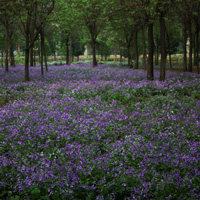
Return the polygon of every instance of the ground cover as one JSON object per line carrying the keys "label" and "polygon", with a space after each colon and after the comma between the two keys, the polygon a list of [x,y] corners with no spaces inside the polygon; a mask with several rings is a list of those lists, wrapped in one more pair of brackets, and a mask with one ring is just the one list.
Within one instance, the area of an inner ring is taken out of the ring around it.
{"label": "ground cover", "polygon": [[103,64],[93,69],[91,64],[81,64],[68,66],[51,66],[48,73],[44,77],[40,76],[40,67],[30,68],[31,82],[24,84],[24,68],[19,66],[15,68],[11,68],[9,73],[4,73],[3,69],[0,69],[0,189],[0,198],[17,199],[110,199],[121,200],[125,198],[138,199],[200,199],[200,76],[192,73],[167,72],[166,81],[159,82],[159,71],[155,71],[155,81],[151,82],[146,80],[146,73],[142,70],[134,70],[117,67],[113,65]]}

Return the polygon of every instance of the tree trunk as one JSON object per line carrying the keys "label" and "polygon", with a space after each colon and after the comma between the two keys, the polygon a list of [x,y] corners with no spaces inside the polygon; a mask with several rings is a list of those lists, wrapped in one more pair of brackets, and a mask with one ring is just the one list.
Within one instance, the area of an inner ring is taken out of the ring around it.
{"label": "tree trunk", "polygon": [[199,26],[197,22],[196,27],[196,43],[197,49],[196,47],[197,53],[196,51],[197,55],[196,53],[197,61],[197,73],[199,74],[200,73],[199,66]]}
{"label": "tree trunk", "polygon": [[13,66],[13,58],[12,51],[13,51],[10,43],[10,66]]}
{"label": "tree trunk", "polygon": [[[25,82],[28,82],[29,80],[29,34],[26,34],[26,42],[25,57]],[[28,29],[26,32],[29,33]]]}
{"label": "tree trunk", "polygon": [[145,40],[146,42],[145,37],[145,26],[143,26],[142,29],[142,36],[143,50],[143,70],[146,70],[146,45]]}
{"label": "tree trunk", "polygon": [[193,36],[193,41],[194,55],[194,61],[193,65],[196,66],[197,66],[197,51],[196,38],[196,31],[194,31]]}
{"label": "tree trunk", "polygon": [[122,55],[120,51],[120,63],[122,63]]}
{"label": "tree trunk", "polygon": [[26,23],[26,28],[25,32],[26,40],[25,47],[26,45],[25,52],[25,82],[29,82],[30,81],[29,74],[29,57],[30,45],[29,47],[30,43],[30,37],[29,39],[30,33],[30,27],[31,19],[29,13],[27,13],[27,18],[28,16]]}
{"label": "tree trunk", "polygon": [[191,23],[189,23],[189,38],[190,42],[189,53],[189,59],[188,72],[192,72],[192,57],[193,43],[193,39],[192,30]]}
{"label": "tree trunk", "polygon": [[134,67],[132,65],[132,61],[130,48],[130,44],[129,43],[127,47],[128,55],[128,67],[130,68]]}
{"label": "tree trunk", "polygon": [[149,23],[148,26],[148,49],[149,53],[148,58],[148,63],[147,74],[147,78],[148,80],[152,80],[154,79],[153,64],[154,47],[153,38],[153,23]]}
{"label": "tree trunk", "polygon": [[33,60],[34,58],[33,62],[34,60],[34,66],[36,66],[36,52],[35,50],[33,54],[35,54],[32,56],[34,56]]}
{"label": "tree trunk", "polygon": [[11,42],[10,50],[11,64],[11,66],[15,67],[15,57],[13,51],[13,46]]}
{"label": "tree trunk", "polygon": [[163,17],[163,14],[161,14],[160,17],[160,42],[161,58],[160,73],[160,81],[164,81],[165,79],[165,71],[166,65],[165,44],[165,21]]}
{"label": "tree trunk", "polygon": [[44,34],[43,28],[42,26],[40,33],[41,37],[41,73],[42,77],[44,74],[43,63],[44,49],[44,36],[43,32]]}
{"label": "tree trunk", "polygon": [[66,43],[66,65],[69,65],[69,38],[68,35],[65,41]]}
{"label": "tree trunk", "polygon": [[5,25],[6,31],[6,39],[5,52],[6,56],[5,61],[5,71],[8,72],[9,71],[8,66],[8,51],[9,37],[9,31],[8,22],[6,22],[6,27]]}
{"label": "tree trunk", "polygon": [[138,69],[139,67],[139,61],[138,48],[138,42],[137,44],[138,36],[138,30],[136,30],[135,35],[135,69]]}
{"label": "tree trunk", "polygon": [[69,65],[71,65],[72,59],[72,39],[70,35],[69,40],[70,44],[69,53]]}
{"label": "tree trunk", "polygon": [[45,42],[44,44],[44,54],[45,64],[45,68],[46,72],[48,72],[48,68],[47,59],[46,51]]}
{"label": "tree trunk", "polygon": [[172,69],[172,64],[171,55],[171,51],[170,53],[171,47],[170,40],[168,32],[166,27],[165,25],[165,30],[167,38],[168,47],[169,51],[169,59],[170,65],[170,69]]}
{"label": "tree trunk", "polygon": [[30,49],[30,66],[34,66],[33,57],[33,44]]}
{"label": "tree trunk", "polygon": [[156,38],[156,42],[155,55],[155,65],[159,65],[159,39],[157,35]]}
{"label": "tree trunk", "polygon": [[183,68],[184,71],[187,71],[187,28],[185,23],[184,25],[184,26],[183,30],[184,28],[183,33],[183,39],[184,53]]}
{"label": "tree trunk", "polygon": [[157,51],[158,53],[157,48],[156,46],[154,53],[154,61],[155,65],[158,65],[158,54]]}
{"label": "tree trunk", "polygon": [[93,67],[97,66],[96,54],[96,50],[95,45],[96,40],[92,34],[92,46],[93,60]]}
{"label": "tree trunk", "polygon": [[54,57],[54,61],[58,60],[57,59],[56,55],[56,51],[53,52]]}
{"label": "tree trunk", "polygon": [[3,59],[4,61],[3,57],[4,55],[3,51],[4,51],[2,46],[1,55],[1,65],[3,68]]}
{"label": "tree trunk", "polygon": [[28,47],[25,51],[25,82],[28,82],[30,80],[29,77],[29,50]]}

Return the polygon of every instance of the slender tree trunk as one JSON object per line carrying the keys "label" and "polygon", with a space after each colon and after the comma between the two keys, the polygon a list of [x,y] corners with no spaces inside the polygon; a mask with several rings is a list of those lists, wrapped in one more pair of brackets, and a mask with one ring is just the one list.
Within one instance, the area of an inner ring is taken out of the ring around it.
{"label": "slender tree trunk", "polygon": [[170,69],[172,69],[172,62],[170,48],[169,50],[169,57]]}
{"label": "slender tree trunk", "polygon": [[132,65],[132,61],[130,48],[130,44],[129,43],[127,47],[128,55],[128,67],[130,68],[134,67]]}
{"label": "slender tree trunk", "polygon": [[43,32],[44,34],[43,28],[42,26],[40,33],[41,37],[41,73],[42,77],[44,74],[43,63],[44,49],[44,36]]}
{"label": "slender tree trunk", "polygon": [[30,66],[34,66],[33,57],[33,44],[30,49]]}
{"label": "slender tree trunk", "polygon": [[33,54],[34,58],[33,59],[34,63],[34,66],[36,66],[36,51],[33,52],[34,56]]}
{"label": "slender tree trunk", "polygon": [[26,49],[25,52],[25,82],[28,82],[29,80],[29,49]]}
{"label": "slender tree trunk", "polygon": [[114,52],[114,62],[117,63],[117,53],[115,49]]}
{"label": "slender tree trunk", "polygon": [[2,47],[1,52],[1,59],[2,57],[1,61],[1,65],[3,68],[3,64],[4,58],[3,60],[4,54],[4,49]]}
{"label": "slender tree trunk", "polygon": [[196,31],[194,31],[193,36],[193,41],[194,55],[194,61],[193,65],[196,66],[197,66],[197,51],[196,38]]}
{"label": "slender tree trunk", "polygon": [[13,66],[13,59],[12,50],[11,43],[10,45],[10,66]]}
{"label": "slender tree trunk", "polygon": [[55,50],[53,54],[54,56],[54,61],[58,60],[57,59],[56,55],[56,51]]}
{"label": "slender tree trunk", "polygon": [[8,66],[8,51],[9,37],[9,31],[8,22],[7,22],[5,27],[6,29],[6,40],[5,51],[6,55],[5,62],[5,71],[8,72],[9,71]]}
{"label": "slender tree trunk", "polygon": [[30,43],[30,30],[31,18],[29,13],[27,13],[26,29],[25,31],[26,41],[25,46],[26,44],[25,51],[25,82],[29,82],[30,81],[29,72],[29,57],[30,45],[29,47]]}
{"label": "slender tree trunk", "polygon": [[15,67],[15,57],[13,51],[13,46],[11,42],[10,50],[11,64],[11,66]]}
{"label": "slender tree trunk", "polygon": [[157,35],[156,37],[156,44],[154,53],[155,55],[155,65],[159,65],[159,39]]}
{"label": "slender tree trunk", "polygon": [[135,69],[138,69],[139,67],[139,61],[138,48],[138,40],[137,42],[138,38],[138,30],[136,30],[135,35]]}
{"label": "slender tree trunk", "polygon": [[145,26],[143,26],[142,29],[142,36],[143,50],[143,70],[146,70],[146,45],[145,40],[146,42],[145,35]]}
{"label": "slender tree trunk", "polygon": [[66,43],[66,65],[69,65],[69,38],[68,35],[65,41]]}
{"label": "slender tree trunk", "polygon": [[154,52],[154,61],[155,65],[158,65],[158,52],[157,54],[158,50],[157,52],[157,45]]}
{"label": "slender tree trunk", "polygon": [[120,63],[122,63],[122,55],[120,51]]}
{"label": "slender tree trunk", "polygon": [[46,72],[48,72],[48,68],[47,59],[46,51],[45,42],[44,44],[44,54],[45,64],[45,68]]}
{"label": "slender tree trunk", "polygon": [[92,46],[93,60],[93,67],[97,66],[96,54],[96,50],[95,45],[96,40],[94,36],[92,36]]}
{"label": "slender tree trunk", "polygon": [[69,64],[70,66],[73,58],[72,55],[72,37],[70,35],[69,40],[70,44],[69,53]]}
{"label": "slender tree trunk", "polygon": [[184,71],[187,71],[187,28],[186,24],[184,24],[183,33],[183,43],[184,53],[183,68]]}
{"label": "slender tree trunk", "polygon": [[190,41],[189,56],[189,60],[188,71],[191,72],[192,72],[192,57],[193,43],[193,39],[192,30],[191,23],[189,23],[189,37]]}
{"label": "slender tree trunk", "polygon": [[160,81],[164,81],[165,79],[165,74],[166,62],[165,47],[165,21],[163,17],[163,14],[161,14],[160,17],[160,42],[161,58],[160,74]]}
{"label": "slender tree trunk", "polygon": [[199,64],[199,26],[197,22],[196,25],[196,43],[197,49],[196,47],[197,51],[196,54],[197,52],[196,56],[197,54],[197,73],[199,74],[200,73]]}
{"label": "slender tree trunk", "polygon": [[169,57],[170,67],[172,70],[172,65],[171,52],[170,53],[171,48],[170,39],[166,26],[165,25],[165,30],[167,38],[168,47],[169,51]]}
{"label": "slender tree trunk", "polygon": [[26,30],[26,33],[27,31],[26,36],[26,42],[25,57],[25,82],[28,82],[30,80],[29,77],[29,34],[28,35],[27,33],[30,33],[29,32],[29,30]]}
{"label": "slender tree trunk", "polygon": [[149,23],[148,26],[148,49],[149,53],[148,58],[148,62],[147,75],[147,79],[150,80],[154,80],[153,64],[154,47],[153,36],[153,23]]}

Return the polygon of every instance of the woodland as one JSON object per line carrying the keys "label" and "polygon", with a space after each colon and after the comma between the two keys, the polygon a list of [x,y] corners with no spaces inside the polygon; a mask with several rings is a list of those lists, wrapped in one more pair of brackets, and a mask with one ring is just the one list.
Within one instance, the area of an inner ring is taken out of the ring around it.
{"label": "woodland", "polygon": [[80,200],[164,200],[193,200],[200,199],[200,93],[199,52],[200,0],[192,0],[78,0],[0,0],[0,199],[13,200],[55,200],[59,199]]}

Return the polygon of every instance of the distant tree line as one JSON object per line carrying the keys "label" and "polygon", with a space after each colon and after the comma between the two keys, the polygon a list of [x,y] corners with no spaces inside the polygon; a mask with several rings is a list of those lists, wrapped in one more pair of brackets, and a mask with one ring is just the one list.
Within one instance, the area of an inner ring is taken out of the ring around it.
{"label": "distant tree line", "polygon": [[179,52],[183,54],[183,67],[184,71],[192,72],[192,65],[197,66],[197,72],[199,75],[199,42],[200,10],[200,0],[117,0],[34,0],[0,0],[0,43],[1,65],[5,64],[5,71],[9,72],[9,61],[11,66],[15,66],[15,57],[14,52],[20,55],[20,51],[23,50],[25,55],[25,81],[29,82],[29,66],[34,66],[36,63],[36,51],[40,59],[41,69],[41,74],[44,75],[44,69],[48,72],[47,56],[52,55],[56,56],[55,52],[59,52],[65,55],[66,64],[70,65],[73,56],[78,57],[84,53],[84,44],[90,44],[92,49],[93,67],[97,66],[97,60],[96,55],[99,54],[101,58],[106,57],[111,54],[120,54],[120,61],[123,56],[128,58],[128,66],[135,69],[139,69],[139,56],[142,55],[142,68],[147,71],[147,80],[154,80],[154,65],[160,64],[160,81],[165,80],[166,64],[166,58],[169,57],[170,67],[172,67],[171,54]]}

